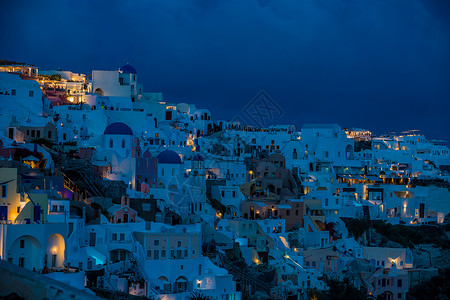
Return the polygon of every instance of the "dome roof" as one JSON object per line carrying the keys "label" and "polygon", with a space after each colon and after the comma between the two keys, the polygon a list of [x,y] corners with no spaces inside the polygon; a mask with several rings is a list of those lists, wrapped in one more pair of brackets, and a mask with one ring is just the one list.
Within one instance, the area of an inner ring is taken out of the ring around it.
{"label": "dome roof", "polygon": [[158,160],[158,163],[163,164],[180,164],[182,163],[181,158],[176,152],[169,150],[164,150],[157,156]]}
{"label": "dome roof", "polygon": [[120,122],[116,122],[109,125],[108,125],[104,131],[104,134],[124,135],[133,135],[133,133],[130,127],[124,123]]}
{"label": "dome roof", "polygon": [[119,67],[119,71],[122,71],[122,73],[131,74],[137,74],[136,69],[127,63],[127,64],[123,66],[120,69]]}
{"label": "dome roof", "polygon": [[203,157],[199,154],[196,154],[193,158],[192,160],[195,161],[204,161]]}

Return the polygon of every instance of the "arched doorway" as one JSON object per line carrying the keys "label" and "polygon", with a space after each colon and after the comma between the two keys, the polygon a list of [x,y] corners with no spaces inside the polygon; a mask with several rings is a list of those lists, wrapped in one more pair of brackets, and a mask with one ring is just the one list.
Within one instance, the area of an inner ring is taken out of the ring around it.
{"label": "arched doorway", "polygon": [[382,293],[378,298],[378,299],[385,300],[392,300],[394,299],[393,294],[393,293],[389,291],[386,291]]}
{"label": "arched doorway", "polygon": [[30,235],[25,235],[16,239],[12,244],[8,252],[8,261],[30,270],[34,270],[39,271],[42,267],[42,247],[40,242],[34,237]]}
{"label": "arched doorway", "polygon": [[270,193],[276,194],[274,193],[276,193],[276,189],[275,189],[274,185],[270,184],[270,186],[269,184],[267,188],[269,192]]}
{"label": "arched doorway", "polygon": [[99,96],[103,96],[104,94],[102,89],[100,88],[96,88],[98,89],[95,89],[94,93],[98,94]]}
{"label": "arched doorway", "polygon": [[157,278],[162,282],[160,283],[164,286],[162,287],[165,292],[170,292],[170,283],[166,276],[161,276]]}
{"label": "arched doorway", "polygon": [[110,261],[114,262],[112,263],[122,262],[128,260],[130,260],[132,257],[132,253],[129,251],[125,249],[117,249],[110,251]]}
{"label": "arched doorway", "polygon": [[187,290],[187,285],[188,281],[185,276],[181,276],[177,278],[175,282],[174,291],[175,293],[186,292]]}
{"label": "arched doorway", "polygon": [[64,258],[65,246],[65,242],[63,237],[59,234],[55,233],[50,236],[47,241],[46,256],[46,267],[51,268],[55,268],[59,269],[64,267],[64,263],[65,257]]}

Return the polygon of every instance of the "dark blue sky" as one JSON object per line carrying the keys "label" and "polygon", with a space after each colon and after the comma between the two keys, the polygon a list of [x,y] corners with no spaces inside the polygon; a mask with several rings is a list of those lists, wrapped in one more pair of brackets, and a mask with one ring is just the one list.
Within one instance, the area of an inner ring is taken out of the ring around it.
{"label": "dark blue sky", "polygon": [[45,69],[60,68],[88,74],[93,69],[113,70],[128,62],[136,68],[145,91],[163,91],[167,101],[195,103],[199,107],[209,108],[217,119],[231,119],[242,114],[242,109],[261,90],[265,90],[284,111],[284,116],[276,122],[294,124],[299,128],[306,122],[328,123],[337,122],[343,127],[364,127],[379,133],[421,128],[429,138],[450,140],[450,1],[444,0],[335,0],[273,1],[267,0],[199,1],[143,1],[1,1],[0,8],[0,58],[28,62]]}

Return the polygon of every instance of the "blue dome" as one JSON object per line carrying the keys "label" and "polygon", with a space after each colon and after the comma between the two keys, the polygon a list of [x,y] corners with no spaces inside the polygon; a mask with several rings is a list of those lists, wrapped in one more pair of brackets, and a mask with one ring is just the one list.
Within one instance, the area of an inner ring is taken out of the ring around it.
{"label": "blue dome", "polygon": [[195,161],[204,161],[203,157],[199,154],[196,154],[193,158],[192,160]]}
{"label": "blue dome", "polygon": [[158,160],[158,163],[163,164],[180,164],[182,163],[181,158],[176,152],[169,150],[164,150],[157,156]]}
{"label": "blue dome", "polygon": [[133,133],[130,127],[124,123],[120,122],[116,122],[109,125],[108,125],[104,131],[104,134],[121,135],[133,135]]}
{"label": "blue dome", "polygon": [[137,74],[136,69],[127,63],[127,64],[123,66],[118,70],[122,71],[122,73],[131,74]]}

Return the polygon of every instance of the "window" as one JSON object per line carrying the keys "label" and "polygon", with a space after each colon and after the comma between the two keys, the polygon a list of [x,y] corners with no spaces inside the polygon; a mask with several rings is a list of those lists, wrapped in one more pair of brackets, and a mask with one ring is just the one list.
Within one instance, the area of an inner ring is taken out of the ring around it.
{"label": "window", "polygon": [[180,269],[183,269],[184,266],[182,265],[181,264]]}
{"label": "window", "polygon": [[159,242],[161,241],[157,240],[154,240],[154,246],[159,246]]}
{"label": "window", "polygon": [[20,206],[18,206],[17,208],[17,212],[19,215],[20,211]]}
{"label": "window", "polygon": [[170,253],[171,258],[174,258],[175,256],[175,251],[173,250],[171,250],[171,255]]}
{"label": "window", "polygon": [[289,216],[290,214],[290,210],[288,210],[290,209],[286,210],[286,216]]}
{"label": "window", "polygon": [[117,240],[117,233],[113,233],[112,236],[112,240],[115,241]]}
{"label": "window", "polygon": [[7,184],[3,184],[1,187],[1,197],[3,198],[7,198],[8,194],[8,186]]}
{"label": "window", "polygon": [[19,265],[20,267],[24,267],[24,260],[25,258],[24,257],[20,257],[19,260]]}
{"label": "window", "polygon": [[398,296],[397,296],[400,300],[402,297],[402,293],[398,293]]}
{"label": "window", "polygon": [[14,96],[16,95],[16,90],[14,89],[11,90],[11,95]]}
{"label": "window", "polygon": [[60,205],[59,207],[59,211],[62,212],[64,212],[64,205]]}
{"label": "window", "polygon": [[203,265],[199,264],[198,269],[198,275],[201,275],[202,271],[202,266]]}
{"label": "window", "polygon": [[186,250],[188,249],[184,250],[184,257],[188,257],[188,250]]}
{"label": "window", "polygon": [[124,233],[120,233],[120,239],[121,241],[125,240],[125,234]]}
{"label": "window", "polygon": [[40,138],[40,130],[37,130],[36,133],[36,137],[39,138]]}
{"label": "window", "polygon": [[402,287],[402,281],[403,280],[399,279],[397,281],[397,287]]}
{"label": "window", "polygon": [[165,258],[166,256],[166,250],[161,250],[161,257]]}
{"label": "window", "polygon": [[326,198],[325,201],[325,206],[328,206],[328,198]]}
{"label": "window", "polygon": [[109,143],[109,147],[112,148],[113,148],[113,139],[110,139]]}
{"label": "window", "polygon": [[65,133],[63,133],[63,140],[65,141],[67,138],[67,134]]}
{"label": "window", "polygon": [[34,95],[34,91],[29,91],[29,97],[33,97]]}
{"label": "window", "polygon": [[154,258],[155,260],[159,259],[159,250],[155,250],[154,253]]}
{"label": "window", "polygon": [[232,191],[234,192],[231,194],[233,194],[233,198],[237,197],[236,196],[236,191]]}
{"label": "window", "polygon": [[96,242],[96,233],[94,232],[90,232],[89,242],[89,246],[95,246]]}
{"label": "window", "polygon": [[48,131],[47,135],[50,140],[52,137],[52,132],[50,131]]}
{"label": "window", "polygon": [[177,243],[177,247],[181,247],[182,244],[181,241],[178,241]]}
{"label": "window", "polygon": [[20,242],[20,248],[23,249],[25,244],[25,240],[21,239]]}
{"label": "window", "polygon": [[122,148],[125,148],[125,139],[122,139]]}
{"label": "window", "polygon": [[147,257],[150,258],[151,258],[151,256],[152,250],[147,250]]}
{"label": "window", "polygon": [[55,212],[57,211],[57,205],[52,205],[52,211]]}
{"label": "window", "polygon": [[225,192],[223,191],[221,193],[223,198],[224,196],[225,198]]}

